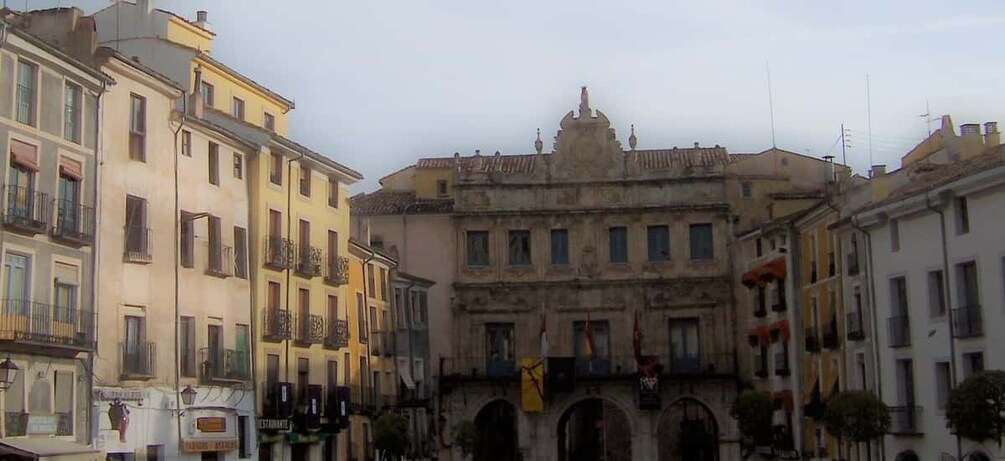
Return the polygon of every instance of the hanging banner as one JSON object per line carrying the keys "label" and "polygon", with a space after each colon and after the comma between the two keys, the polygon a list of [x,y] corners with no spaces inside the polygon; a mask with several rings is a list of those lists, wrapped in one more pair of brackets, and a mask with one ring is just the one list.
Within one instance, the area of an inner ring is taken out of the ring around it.
{"label": "hanging banner", "polygon": [[544,375],[544,362],[542,358],[524,358],[521,360],[522,408],[524,412],[542,412],[544,407],[543,399],[545,390]]}
{"label": "hanging banner", "polygon": [[659,381],[659,356],[639,356],[637,360],[638,392],[638,403],[639,409],[646,410],[657,410],[661,409],[661,405]]}

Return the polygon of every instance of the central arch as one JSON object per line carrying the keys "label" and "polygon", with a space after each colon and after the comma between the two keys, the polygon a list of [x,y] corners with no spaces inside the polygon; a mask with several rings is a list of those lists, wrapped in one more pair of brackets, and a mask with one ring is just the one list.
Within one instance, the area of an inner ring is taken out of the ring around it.
{"label": "central arch", "polygon": [[689,398],[682,398],[671,405],[662,413],[657,431],[660,460],[677,461],[720,461],[718,446],[719,434],[718,425],[713,414],[702,402]]}
{"label": "central arch", "polygon": [[518,457],[518,445],[516,419],[516,410],[513,404],[505,400],[500,399],[489,402],[478,412],[475,418],[475,425],[480,435],[473,454],[473,461],[516,461]]}
{"label": "central arch", "polygon": [[632,457],[632,435],[630,423],[626,414],[615,404],[600,398],[590,398],[578,402],[569,407],[559,418],[557,430],[558,450],[558,461],[598,460],[611,461],[630,461]]}

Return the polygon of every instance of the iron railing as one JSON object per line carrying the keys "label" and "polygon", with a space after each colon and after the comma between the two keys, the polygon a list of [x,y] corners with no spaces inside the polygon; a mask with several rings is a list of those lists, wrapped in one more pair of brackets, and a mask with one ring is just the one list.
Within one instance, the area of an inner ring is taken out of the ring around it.
{"label": "iron railing", "polygon": [[295,246],[292,240],[286,238],[273,236],[266,236],[264,239],[264,262],[265,266],[275,269],[292,269],[294,265],[294,250]]}
{"label": "iron railing", "polygon": [[[737,367],[735,355],[730,353],[714,353],[680,354],[672,350],[668,356],[659,357],[665,375],[682,377],[697,376],[735,376]],[[625,367],[633,373],[636,369],[636,364],[633,355]]]}
{"label": "iron railing", "polygon": [[856,341],[865,339],[864,325],[862,312],[851,312],[846,315],[847,319],[846,332],[847,339]]}
{"label": "iron railing", "polygon": [[981,307],[978,303],[978,305],[965,306],[952,310],[953,322],[953,333],[956,338],[966,338],[982,336],[984,334]]}
{"label": "iron railing", "polygon": [[251,377],[249,352],[230,349],[223,349],[201,348],[199,352],[200,378],[206,381],[248,381]]}
{"label": "iron railing", "polygon": [[36,234],[45,232],[48,226],[49,218],[51,220],[52,202],[49,198],[48,194],[21,186],[7,185],[5,189],[6,195],[6,202],[3,217],[4,226],[26,232]]}
{"label": "iron railing", "polygon": [[35,111],[36,104],[35,91],[34,87],[18,84],[16,88],[16,102],[17,112],[16,117],[18,122],[34,126],[36,118]]}
{"label": "iron railing", "polygon": [[74,422],[72,412],[68,413],[56,413],[57,425],[55,436],[73,436]]}
{"label": "iron railing", "polygon": [[325,347],[332,349],[339,349],[347,347],[350,339],[348,323],[346,320],[333,319],[329,319],[327,325],[324,340]]}
{"label": "iron railing", "polygon": [[484,357],[444,357],[441,361],[442,372],[444,376],[459,378],[469,378],[473,379],[480,378],[500,379],[505,378],[516,378],[518,375],[518,369],[516,359],[502,360],[488,360]]}
{"label": "iron railing", "polygon": [[150,229],[144,227],[131,225],[125,227],[124,234],[124,259],[128,262],[135,262],[148,263],[152,261],[152,255],[150,241]]}
{"label": "iron railing", "polygon": [[94,312],[19,299],[3,299],[3,309],[0,313],[0,340],[5,340],[38,345],[67,347],[84,351],[95,349],[95,324],[96,318]]}
{"label": "iron railing", "polygon": [[805,348],[807,352],[819,352],[821,349],[821,343],[819,333],[817,327],[806,327],[804,336],[805,340]]}
{"label": "iron railing", "polygon": [[375,411],[377,402],[377,395],[374,386],[363,386],[356,384],[350,385],[350,408],[352,413],[357,414],[371,414]]}
{"label": "iron railing", "polygon": [[299,343],[304,344],[315,344],[320,343],[324,340],[325,332],[324,318],[320,315],[308,314],[298,314],[295,319],[295,331],[294,340]]}
{"label": "iron railing", "polygon": [[910,346],[911,342],[910,333],[910,325],[909,316],[904,315],[889,317],[888,320],[888,347],[901,347]]}
{"label": "iron railing", "polygon": [[299,275],[305,277],[310,278],[322,275],[322,252],[320,248],[307,245],[300,245],[295,249],[296,259],[295,271]]}
{"label": "iron railing", "polygon": [[152,342],[139,342],[135,343],[120,343],[121,359],[121,375],[125,378],[149,378],[154,376],[156,368],[156,343]]}
{"label": "iron railing", "polygon": [[324,269],[324,281],[329,284],[337,286],[347,284],[348,282],[349,262],[347,257],[335,255],[328,255]]}
{"label": "iron railing", "polygon": [[206,274],[219,277],[228,277],[234,275],[234,271],[235,261],[233,248],[229,246],[219,245],[208,245],[208,256]]}
{"label": "iron railing", "polygon": [[93,244],[95,235],[95,214],[93,208],[66,199],[55,199],[55,207],[57,212],[56,219],[56,224],[52,229],[52,236],[61,239],[83,245]]}
{"label": "iron railing", "polygon": [[892,406],[888,407],[889,413],[891,420],[890,433],[897,435],[914,435],[922,433],[921,429],[920,418],[922,411],[922,406]]}
{"label": "iron railing", "polygon": [[288,310],[265,307],[263,311],[262,333],[265,340],[278,341],[291,339],[292,328],[291,316]]}
{"label": "iron railing", "polygon": [[790,372],[788,356],[786,352],[776,352],[774,358],[774,370],[776,375],[781,376],[788,376]]}

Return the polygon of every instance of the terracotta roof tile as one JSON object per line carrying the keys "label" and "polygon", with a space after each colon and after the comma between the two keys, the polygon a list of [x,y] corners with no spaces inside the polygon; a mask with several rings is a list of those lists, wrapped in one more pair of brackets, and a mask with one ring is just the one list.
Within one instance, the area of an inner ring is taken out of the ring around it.
{"label": "terracotta roof tile", "polygon": [[417,198],[414,192],[379,190],[370,194],[362,193],[350,198],[350,210],[353,215],[378,215],[401,214],[406,211],[410,214],[427,214],[450,213],[453,208],[453,199],[448,198],[442,199],[427,199]]}
{"label": "terracotta roof tile", "polygon": [[644,150],[635,152],[643,169],[665,169],[677,167],[710,166],[730,164],[731,159],[725,148],[720,147],[706,148],[695,148]]}
{"label": "terracotta roof tile", "polygon": [[1005,166],[1005,145],[1001,145],[987,151],[983,154],[967,159],[947,164],[924,164],[925,171],[905,185],[892,191],[886,199],[868,206],[863,209],[871,209],[902,200],[911,196],[927,192],[974,174]]}
{"label": "terracotta roof tile", "polygon": [[[682,148],[630,151],[624,153],[629,156],[636,156],[643,169],[650,170],[668,169],[678,167],[709,166],[724,165],[734,160],[723,147],[700,148]],[[509,173],[532,173],[538,154],[517,154],[515,155],[482,155],[458,157],[456,161],[460,162],[461,171],[479,173],[498,171]],[[455,157],[436,157],[434,158],[422,158],[417,161],[416,169],[454,169]]]}

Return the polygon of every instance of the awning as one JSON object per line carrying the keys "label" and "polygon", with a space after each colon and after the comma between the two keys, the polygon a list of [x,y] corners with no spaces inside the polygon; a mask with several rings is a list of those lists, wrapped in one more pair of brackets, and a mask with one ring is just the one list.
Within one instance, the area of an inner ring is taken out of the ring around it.
{"label": "awning", "polygon": [[839,389],[838,382],[838,373],[835,367],[825,367],[824,380],[824,386],[821,390],[822,396],[822,401],[826,403],[832,395],[836,393]]}
{"label": "awning", "polygon": [[760,339],[761,346],[767,346],[770,342],[770,332],[766,326],[760,326],[756,328],[757,334]]}
{"label": "awning", "polygon": [[813,394],[812,390],[819,392],[819,383],[818,379],[819,371],[813,358],[808,358],[809,365],[806,369],[808,370],[810,379],[807,380],[806,383],[812,383],[811,391],[807,392],[804,389],[804,404],[811,402]]}
{"label": "awning", "polygon": [[785,257],[779,257],[763,265],[760,269],[762,281],[769,282],[776,279],[784,279],[786,274],[786,266]]}
{"label": "awning", "polygon": [[751,288],[755,286],[759,283],[759,278],[758,273],[756,269],[744,273],[741,277],[741,283],[747,287]]}
{"label": "awning", "polygon": [[774,399],[781,402],[781,407],[785,409],[786,412],[792,412],[794,407],[793,398],[793,394],[791,390],[782,390],[774,393]]}
{"label": "awning", "polygon": [[60,157],[59,164],[60,174],[69,177],[78,181],[83,181],[82,162],[65,157]]}
{"label": "awning", "polygon": [[779,336],[783,341],[788,341],[790,338],[790,331],[789,324],[787,320],[781,320],[775,322],[771,324],[770,328],[773,340],[777,340]]}
{"label": "awning", "polygon": [[24,438],[8,438],[0,439],[0,455],[8,454],[25,457],[41,461],[51,460],[68,461],[97,461],[101,458],[100,450],[76,443],[48,437],[28,437]]}
{"label": "awning", "polygon": [[406,366],[399,366],[398,369],[400,378],[403,383],[407,389],[411,390],[415,390],[415,384],[411,376],[410,369]]}
{"label": "awning", "polygon": [[15,163],[25,168],[37,171],[39,170],[37,155],[37,148],[34,146],[11,138],[10,145],[11,160]]}

